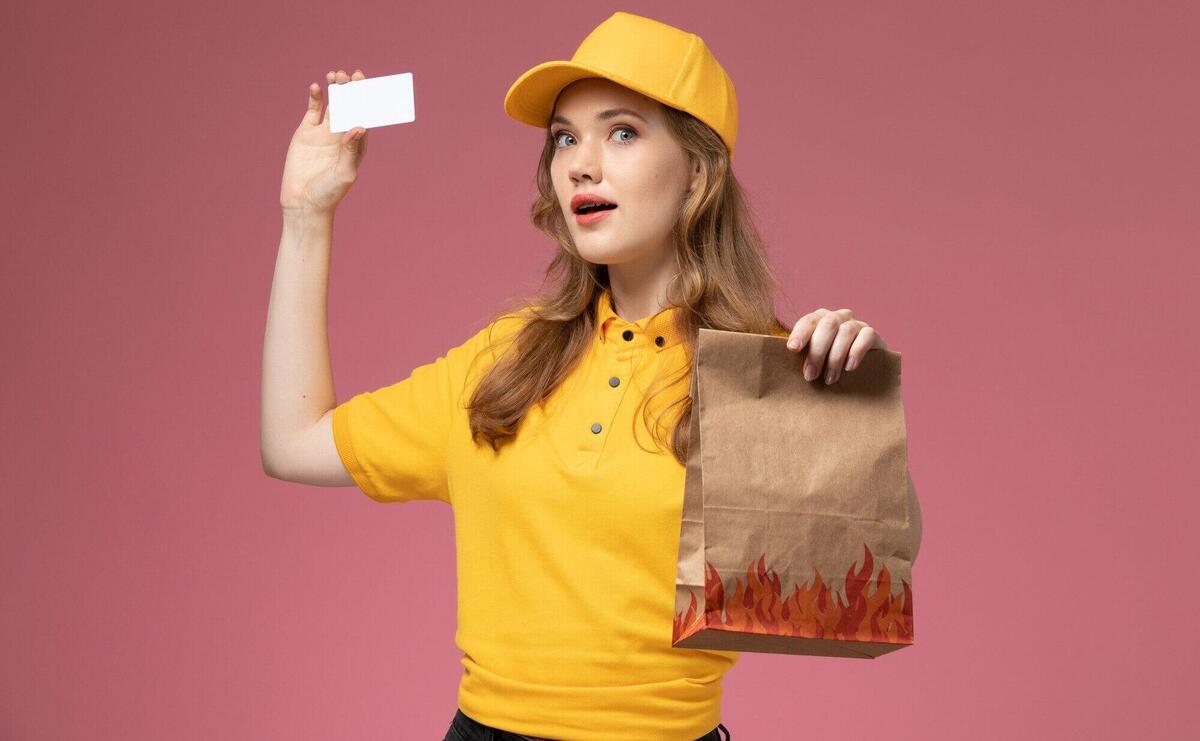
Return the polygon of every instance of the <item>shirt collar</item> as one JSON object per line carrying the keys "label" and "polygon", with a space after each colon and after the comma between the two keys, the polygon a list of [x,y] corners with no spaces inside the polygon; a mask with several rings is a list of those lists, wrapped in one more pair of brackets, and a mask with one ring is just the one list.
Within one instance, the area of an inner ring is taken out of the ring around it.
{"label": "shirt collar", "polygon": [[[658,352],[680,344],[682,340],[675,326],[676,317],[683,310],[678,307],[669,307],[647,317],[631,322],[622,319],[613,309],[611,289],[602,289],[597,299],[597,325],[599,338],[602,343],[614,338],[624,344],[642,343]],[[632,340],[626,341],[623,333],[628,330],[634,334]],[[660,345],[658,338],[662,338]]]}

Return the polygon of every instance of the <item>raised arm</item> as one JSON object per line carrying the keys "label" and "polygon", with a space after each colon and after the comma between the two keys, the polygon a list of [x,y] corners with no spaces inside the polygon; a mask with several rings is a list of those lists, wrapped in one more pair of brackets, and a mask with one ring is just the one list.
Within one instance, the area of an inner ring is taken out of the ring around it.
{"label": "raised arm", "polygon": [[[358,128],[339,134],[331,134],[319,84],[309,86],[308,108],[288,148],[281,188],[282,232],[271,289],[264,342],[261,396],[260,450],[264,472],[275,478],[324,486],[350,486],[354,483],[340,459],[333,442],[331,413],[336,404],[327,331],[327,298],[334,211],[354,181],[366,147],[366,129]],[[330,84],[365,79],[360,69],[351,77],[341,70],[326,75]]]}

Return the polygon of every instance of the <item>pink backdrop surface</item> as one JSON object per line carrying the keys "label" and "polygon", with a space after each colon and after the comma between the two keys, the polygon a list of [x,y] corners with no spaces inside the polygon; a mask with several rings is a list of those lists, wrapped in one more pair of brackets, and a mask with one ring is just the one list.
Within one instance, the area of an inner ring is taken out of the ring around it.
{"label": "pink backdrop surface", "polygon": [[1196,522],[1196,343],[1200,170],[1197,82],[1200,6],[1190,2],[718,3],[693,1],[625,4],[475,3],[24,4],[7,12],[4,190],[4,489],[0,504],[0,737],[7,739],[440,739],[454,711],[458,678],[452,512],[437,502],[384,507],[352,489],[310,487],[268,479],[259,459],[260,370],[266,310],[281,224],[277,196],[287,142],[304,111],[307,85],[333,66],[375,75],[414,72],[417,121],[372,131],[361,177],[338,212],[328,308],[338,399],[392,382],[468,337],[500,300],[537,286],[554,247],[526,219],[542,132],[507,119],[500,104],[509,84],[532,64],[569,57],[585,34],[617,8],[651,16],[702,35],[735,80],[742,110],[736,174],[748,190],[786,291],[778,310],[789,323],[817,307],[851,308],[903,355],[910,463],[925,515],[925,538],[914,572],[916,645],[873,662],[747,653],[725,680],[723,719],[737,739],[1182,738],[1195,731]]}

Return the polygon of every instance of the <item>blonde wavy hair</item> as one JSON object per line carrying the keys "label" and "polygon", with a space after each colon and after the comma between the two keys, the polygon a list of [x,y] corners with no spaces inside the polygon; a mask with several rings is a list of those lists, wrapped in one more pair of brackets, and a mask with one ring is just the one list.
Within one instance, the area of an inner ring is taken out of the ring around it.
{"label": "blonde wavy hair", "polygon": [[[660,375],[650,387],[639,410],[657,444],[669,441],[670,451],[682,465],[688,451],[692,400],[689,393],[675,399],[649,421],[650,401],[692,373],[699,327],[782,336],[791,332],[774,314],[774,298],[779,288],[742,189],[733,174],[725,145],[712,128],[686,112],[662,104],[669,129],[688,156],[689,168],[700,163],[700,176],[691,194],[682,203],[672,232],[677,271],[666,290],[668,306],[679,307],[677,327],[688,363],[673,374]],[[578,255],[550,176],[556,143],[549,130],[535,176],[539,194],[531,208],[531,222],[560,245],[545,273],[547,291],[521,298],[492,317],[520,316],[526,319],[506,350],[480,379],[468,403],[472,440],[486,440],[495,449],[514,436],[530,406],[544,402],[574,369],[593,340],[596,329],[597,300],[601,291],[610,288],[607,266],[590,263]],[[663,417],[674,409],[677,415],[673,426],[661,424]]]}

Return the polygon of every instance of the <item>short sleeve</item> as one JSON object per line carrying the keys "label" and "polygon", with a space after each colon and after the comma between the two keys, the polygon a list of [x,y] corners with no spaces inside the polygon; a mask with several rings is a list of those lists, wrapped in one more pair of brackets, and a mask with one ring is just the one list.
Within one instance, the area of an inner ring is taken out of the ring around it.
{"label": "short sleeve", "polygon": [[335,445],[345,467],[359,488],[368,496],[380,502],[400,502],[422,499],[450,502],[447,480],[447,452],[450,432],[456,415],[466,416],[464,389],[476,355],[487,347],[494,323],[434,361],[417,367],[403,380],[375,390],[360,393],[333,408],[332,422]]}

